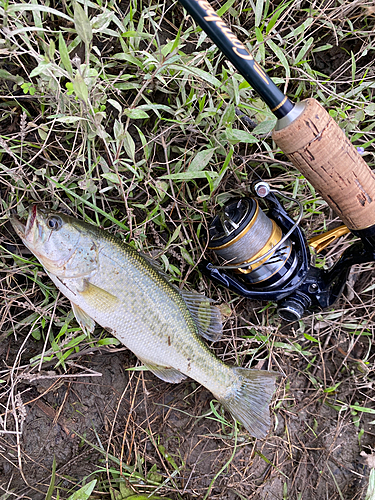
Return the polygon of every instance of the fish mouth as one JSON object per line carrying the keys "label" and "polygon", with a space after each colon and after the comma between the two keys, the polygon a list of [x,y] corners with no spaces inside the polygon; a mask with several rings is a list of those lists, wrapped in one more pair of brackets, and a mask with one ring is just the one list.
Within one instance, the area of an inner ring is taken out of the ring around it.
{"label": "fish mouth", "polygon": [[25,229],[25,237],[27,238],[33,228],[34,224],[36,220],[37,212],[37,205],[35,204],[30,207],[28,220],[27,221]]}
{"label": "fish mouth", "polygon": [[14,229],[19,237],[23,240],[27,239],[35,224],[37,216],[37,205],[35,204],[29,208],[29,214],[25,225],[18,216],[13,215],[10,217],[10,221]]}

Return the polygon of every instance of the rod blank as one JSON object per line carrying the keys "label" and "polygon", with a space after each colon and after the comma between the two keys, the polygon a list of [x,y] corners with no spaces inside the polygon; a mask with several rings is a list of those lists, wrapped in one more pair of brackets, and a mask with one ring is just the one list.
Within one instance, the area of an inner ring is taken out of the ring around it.
{"label": "rod blank", "polygon": [[245,46],[238,39],[224,22],[217,14],[207,0],[180,0],[180,2],[193,18],[210,37],[212,40],[245,79],[254,89],[269,107],[277,118],[281,118],[287,115],[293,108],[293,104],[272,81],[247,50]]}

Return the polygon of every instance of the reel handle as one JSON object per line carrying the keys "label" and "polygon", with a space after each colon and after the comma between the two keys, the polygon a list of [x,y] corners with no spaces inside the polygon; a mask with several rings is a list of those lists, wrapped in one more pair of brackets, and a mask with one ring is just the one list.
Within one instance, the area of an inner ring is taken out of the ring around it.
{"label": "reel handle", "polygon": [[349,229],[356,231],[360,231],[375,225],[375,175],[337,124],[322,106],[313,98],[302,101],[304,108],[299,116],[285,126],[277,127],[273,133],[273,139],[296,167],[319,192],[329,205],[340,217]]}

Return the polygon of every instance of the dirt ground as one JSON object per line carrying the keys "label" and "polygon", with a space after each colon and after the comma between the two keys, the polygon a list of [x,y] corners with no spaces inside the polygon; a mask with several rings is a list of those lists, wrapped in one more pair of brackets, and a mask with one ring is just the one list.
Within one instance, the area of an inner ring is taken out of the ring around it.
{"label": "dirt ground", "polygon": [[[221,408],[208,391],[189,379],[177,385],[167,384],[143,369],[133,354],[121,346],[98,346],[86,341],[70,355],[63,366],[45,360],[40,371],[37,357],[47,348],[44,342],[31,336],[32,315],[42,306],[42,293],[31,277],[17,275],[16,261],[3,258],[0,262],[0,299],[6,310],[0,321],[0,499],[17,499],[44,500],[53,476],[61,499],[67,499],[83,482],[99,479],[92,498],[121,500],[120,487],[125,485],[139,492],[153,493],[176,500],[364,500],[370,471],[363,454],[371,455],[374,447],[374,324],[373,320],[374,290],[363,291],[373,283],[375,273],[372,264],[355,268],[342,298],[333,311],[309,315],[299,322],[291,324],[275,319],[274,308],[267,311],[266,304],[235,297],[222,289],[217,291],[221,304],[227,304],[223,339],[211,347],[219,357],[230,364],[277,370],[281,373],[271,408],[272,427],[266,439],[256,441],[240,428],[237,433],[230,416],[226,414],[227,426],[216,415],[222,416]],[[348,44],[314,56],[315,68],[331,76],[350,70],[348,51],[355,50]],[[10,252],[28,256],[7,222],[0,229],[0,244]],[[62,318],[70,314],[69,327],[75,324],[68,301],[60,295],[56,300],[56,314]],[[45,286],[44,293],[48,294],[49,279],[39,267],[35,276]],[[264,364],[265,337],[272,348],[268,366]],[[335,259],[342,248],[339,243],[329,251]],[[360,60],[364,68],[373,57],[373,53]],[[97,327],[95,339],[104,333]]]}
{"label": "dirt ground", "polygon": [[[370,453],[374,434],[372,428],[373,415],[354,411],[349,405],[371,406],[372,388],[368,369],[360,358],[373,347],[362,340],[358,343],[345,328],[332,329],[329,321],[317,321],[312,316],[305,321],[307,331],[313,331],[320,343],[312,358],[301,343],[299,353],[289,339],[296,335],[296,325],[284,325],[280,330],[269,326],[258,328],[274,335],[275,349],[272,368],[281,370],[285,377],[280,379],[272,408],[272,430],[264,441],[255,441],[242,431],[234,439],[233,428],[220,425],[210,409],[211,394],[191,380],[175,385],[164,383],[147,372],[126,370],[138,364],[136,358],[124,348],[108,348],[80,351],[78,356],[71,355],[67,371],[44,364],[42,372],[28,367],[27,361],[43,349],[42,344],[22,337],[3,339],[0,345],[3,366],[0,376],[7,380],[12,379],[11,392],[2,397],[2,408],[8,412],[1,426],[7,430],[0,435],[0,468],[1,488],[13,498],[43,499],[50,482],[53,460],[56,459],[56,480],[60,486],[62,498],[80,481],[90,475],[107,477],[115,489],[120,476],[109,472],[112,468],[119,470],[119,459],[123,462],[123,477],[129,477],[129,466],[136,464],[137,479],[133,484],[142,490],[142,480],[156,467],[159,484],[169,477],[177,499],[203,498],[211,486],[211,492],[207,498],[218,499],[326,499],[343,498],[349,500],[364,498],[369,470],[360,454],[363,449]],[[248,313],[249,303],[243,299],[237,307],[237,320],[229,318],[226,325],[226,342],[221,342],[216,352],[225,359],[226,353],[234,348],[245,362],[254,340],[243,341],[241,334],[248,335],[247,318],[256,316],[256,309]],[[21,436],[14,435],[16,419]],[[337,387],[332,389],[331,379]],[[289,343],[290,353],[285,348]]]}

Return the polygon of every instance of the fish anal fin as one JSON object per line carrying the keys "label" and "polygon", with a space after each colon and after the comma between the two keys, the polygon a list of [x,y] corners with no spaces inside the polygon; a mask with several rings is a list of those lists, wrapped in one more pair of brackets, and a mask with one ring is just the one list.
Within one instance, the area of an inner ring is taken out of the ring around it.
{"label": "fish anal fin", "polygon": [[201,294],[184,290],[179,290],[182,297],[198,328],[198,331],[201,336],[211,341],[216,341],[220,339],[222,334],[222,320],[221,313],[218,307],[212,304],[214,301]]}
{"label": "fish anal fin", "polygon": [[159,378],[164,381],[170,383],[179,383],[183,380],[187,378],[183,373],[174,368],[160,365],[147,361],[140,359],[146,368]]}
{"label": "fish anal fin", "polygon": [[95,321],[81,308],[77,305],[72,302],[71,303],[72,309],[75,317],[79,325],[86,334],[92,334],[95,328]]}

